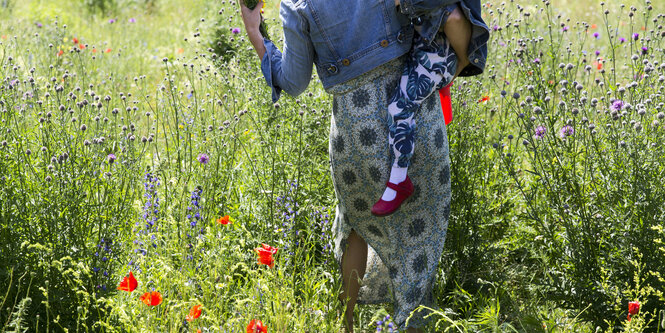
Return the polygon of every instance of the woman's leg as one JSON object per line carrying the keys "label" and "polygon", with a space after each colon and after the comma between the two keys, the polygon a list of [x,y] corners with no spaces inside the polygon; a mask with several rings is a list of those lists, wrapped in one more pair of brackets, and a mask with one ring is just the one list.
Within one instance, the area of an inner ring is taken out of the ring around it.
{"label": "woman's leg", "polygon": [[343,291],[339,298],[343,305],[346,303],[345,320],[348,333],[353,333],[353,324],[354,320],[353,315],[360,287],[360,281],[365,274],[368,248],[364,239],[357,234],[355,230],[352,230],[348,239],[348,246],[342,257],[342,271]]}
{"label": "woman's leg", "polygon": [[462,12],[462,11],[458,5],[457,7],[449,16],[443,28],[445,34],[453,49],[458,57],[458,66],[454,77],[457,77],[460,73],[470,62],[468,58],[468,46],[471,39],[472,27],[470,22]]}

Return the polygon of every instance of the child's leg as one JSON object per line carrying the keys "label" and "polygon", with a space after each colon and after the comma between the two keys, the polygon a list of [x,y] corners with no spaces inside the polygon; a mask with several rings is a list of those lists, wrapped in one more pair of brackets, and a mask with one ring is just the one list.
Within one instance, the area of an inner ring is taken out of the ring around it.
{"label": "child's leg", "polygon": [[468,46],[471,39],[472,29],[471,23],[466,17],[458,5],[453,12],[448,17],[443,27],[444,32],[456,54],[458,59],[458,67],[454,77],[457,77],[464,68],[470,63],[468,57]]}
{"label": "child's leg", "polygon": [[[389,142],[395,156],[389,182],[397,185],[406,179],[410,159],[413,153],[415,121],[413,119],[414,112],[418,110],[422,102],[434,92],[452,81],[457,63],[456,57],[449,43],[444,39],[441,45],[434,43],[430,45],[425,45],[417,34],[414,43],[398,86],[388,106],[388,110],[392,118],[389,130]],[[381,199],[391,201],[396,197],[396,191],[387,187]]]}

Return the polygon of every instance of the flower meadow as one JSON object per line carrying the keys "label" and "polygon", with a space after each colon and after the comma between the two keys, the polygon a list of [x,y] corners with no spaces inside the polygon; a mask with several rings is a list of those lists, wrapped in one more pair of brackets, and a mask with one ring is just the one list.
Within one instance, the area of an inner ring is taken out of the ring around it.
{"label": "flower meadow", "polygon": [[[315,79],[301,97],[284,96],[274,105],[241,22],[237,1],[154,0],[24,1],[0,0],[0,312],[2,332],[339,332],[342,328],[341,282],[332,236],[335,200],[327,153],[331,99]],[[447,128],[451,154],[452,205],[445,251],[440,261],[435,296],[440,309],[431,309],[430,332],[665,332],[665,222],[665,4],[657,1],[483,1],[483,17],[492,30],[487,68],[482,76],[456,79],[452,89],[454,120]],[[397,332],[389,304],[356,307],[356,332]],[[268,1],[263,9],[269,35],[279,41],[278,1]]]}

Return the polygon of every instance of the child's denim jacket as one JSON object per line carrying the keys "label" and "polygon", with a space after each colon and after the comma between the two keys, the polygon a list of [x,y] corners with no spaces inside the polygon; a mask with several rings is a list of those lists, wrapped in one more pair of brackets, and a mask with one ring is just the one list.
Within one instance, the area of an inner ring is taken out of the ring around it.
{"label": "child's denim jacket", "polygon": [[406,15],[410,18],[419,26],[418,31],[426,43],[432,43],[444,20],[456,6],[450,6],[458,3],[466,17],[470,19],[472,27],[472,35],[470,44],[468,50],[468,55],[470,63],[460,74],[460,76],[471,76],[480,74],[483,72],[487,56],[487,41],[489,37],[489,30],[481,16],[481,5],[480,0],[400,0],[400,10],[402,14]]}

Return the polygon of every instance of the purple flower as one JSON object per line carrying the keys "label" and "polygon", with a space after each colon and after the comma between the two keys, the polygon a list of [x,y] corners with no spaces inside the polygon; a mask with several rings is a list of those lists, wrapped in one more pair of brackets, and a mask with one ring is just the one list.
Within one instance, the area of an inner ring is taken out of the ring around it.
{"label": "purple flower", "polygon": [[570,136],[574,134],[574,130],[572,126],[566,125],[560,131],[560,137],[563,138],[567,136]]}
{"label": "purple flower", "polygon": [[634,33],[632,36],[634,40],[638,40],[639,38],[639,33]]}
{"label": "purple flower", "polygon": [[600,35],[598,32],[594,32],[593,35],[594,38],[598,39]]}
{"label": "purple flower", "polygon": [[109,24],[112,24],[116,22],[117,20],[114,18],[110,19],[108,21]]}
{"label": "purple flower", "polygon": [[499,27],[498,25],[494,25],[492,29],[494,30],[492,31],[496,31],[500,28]]}
{"label": "purple flower", "polygon": [[116,159],[116,156],[113,154],[109,154],[107,157],[107,159],[109,163],[109,164],[113,164]]}
{"label": "purple flower", "polygon": [[647,55],[648,53],[648,47],[645,46],[641,48],[641,51],[643,55]]}
{"label": "purple flower", "polygon": [[568,26],[564,26],[562,29],[563,32],[568,31],[569,27]]}
{"label": "purple flower", "polygon": [[546,129],[544,126],[541,125],[537,127],[535,131],[535,137],[536,139],[540,139],[545,135],[547,130]]}
{"label": "purple flower", "polygon": [[614,111],[620,111],[623,109],[624,105],[623,101],[617,99],[613,101],[611,106],[610,107],[611,110]]}
{"label": "purple flower", "polygon": [[129,18],[128,21],[130,23],[135,23],[136,21],[136,19],[134,18]]}
{"label": "purple flower", "polygon": [[209,156],[207,154],[203,153],[202,153],[200,154],[199,154],[198,158],[197,158],[199,162],[203,164],[207,164],[209,161]]}
{"label": "purple flower", "polygon": [[540,64],[540,59],[539,58],[535,58],[533,61],[533,63],[538,64]]}
{"label": "purple flower", "polygon": [[621,37],[619,39],[620,43],[623,43],[627,40],[625,38]]}
{"label": "purple flower", "polygon": [[43,27],[42,23],[38,22],[35,23],[38,28],[42,28]]}
{"label": "purple flower", "polygon": [[599,56],[600,55],[600,51],[598,50],[595,51],[596,56]]}
{"label": "purple flower", "polygon": [[240,28],[233,28],[232,31],[233,34],[237,34],[240,33]]}

